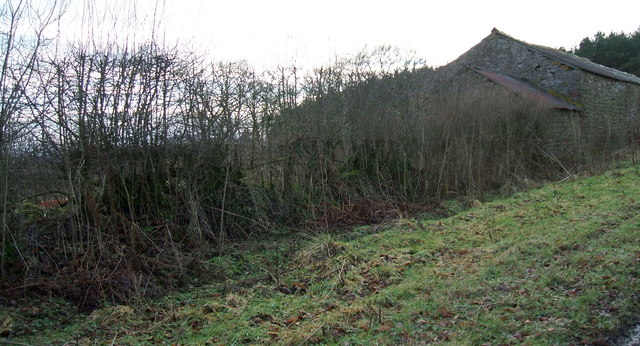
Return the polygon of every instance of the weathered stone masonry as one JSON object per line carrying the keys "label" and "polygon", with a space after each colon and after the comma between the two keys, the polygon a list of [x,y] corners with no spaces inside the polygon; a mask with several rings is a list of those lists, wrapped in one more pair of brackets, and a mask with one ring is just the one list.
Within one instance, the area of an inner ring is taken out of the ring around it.
{"label": "weathered stone masonry", "polygon": [[574,155],[588,152],[592,154],[608,153],[623,147],[630,141],[630,134],[637,129],[640,118],[640,78],[636,76],[602,66],[577,56],[546,47],[525,43],[494,29],[490,35],[453,62],[438,71],[446,83],[457,85],[458,89],[486,88],[486,82],[497,84],[533,101],[553,110],[554,125],[549,136],[549,150],[566,155]]}

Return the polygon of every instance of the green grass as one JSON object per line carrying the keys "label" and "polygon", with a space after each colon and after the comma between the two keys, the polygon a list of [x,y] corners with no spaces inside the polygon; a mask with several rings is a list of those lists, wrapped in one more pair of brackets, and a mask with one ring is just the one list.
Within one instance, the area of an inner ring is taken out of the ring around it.
{"label": "green grass", "polygon": [[29,343],[99,342],[132,343],[203,343],[222,344],[245,343],[328,343],[383,344],[438,342],[457,344],[510,343],[549,344],[589,343],[605,341],[640,318],[640,176],[636,167],[616,170],[605,174],[549,186],[488,203],[442,220],[402,219],[392,225],[364,227],[346,234],[282,237],[273,242],[266,240],[244,246],[212,260],[221,268],[220,282],[131,307],[119,306],[98,310],[90,316],[68,316],[69,327],[59,328],[53,314],[30,317],[23,306],[0,313],[13,324],[10,341]]}

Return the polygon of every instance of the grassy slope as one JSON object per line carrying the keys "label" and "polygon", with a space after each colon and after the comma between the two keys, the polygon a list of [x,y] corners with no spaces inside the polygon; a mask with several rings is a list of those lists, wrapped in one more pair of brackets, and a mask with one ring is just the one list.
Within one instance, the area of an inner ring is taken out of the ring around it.
{"label": "grassy slope", "polygon": [[[227,267],[225,284],[204,287],[169,297],[140,309],[118,306],[97,311],[90,317],[79,316],[70,327],[11,339],[22,342],[81,341],[126,342],[235,343],[370,342],[397,343],[443,341],[459,344],[510,343],[556,344],[599,342],[640,317],[640,168],[627,168],[602,175],[546,187],[483,205],[450,218],[438,220],[401,220],[386,229],[366,227],[342,237],[323,235],[309,240],[296,252],[281,250],[296,243],[291,240],[277,242],[279,249],[257,246],[215,260]],[[25,312],[14,310],[12,324],[26,323]],[[267,277],[280,280],[279,286]]]}

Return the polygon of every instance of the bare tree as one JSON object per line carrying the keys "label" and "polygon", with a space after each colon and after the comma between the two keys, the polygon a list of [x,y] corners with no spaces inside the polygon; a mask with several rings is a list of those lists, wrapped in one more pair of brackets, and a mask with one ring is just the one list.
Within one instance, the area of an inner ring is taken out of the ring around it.
{"label": "bare tree", "polygon": [[65,9],[67,2],[55,0],[44,3],[26,0],[6,0],[0,6],[0,44],[1,48],[0,85],[0,172],[2,179],[1,185],[2,225],[2,234],[0,254],[0,269],[4,275],[6,247],[9,240],[16,242],[7,222],[10,199],[11,156],[12,146],[23,131],[27,125],[23,122],[28,106],[29,91],[33,78],[38,66],[38,59],[44,49],[51,41],[52,37],[46,31],[58,20]]}

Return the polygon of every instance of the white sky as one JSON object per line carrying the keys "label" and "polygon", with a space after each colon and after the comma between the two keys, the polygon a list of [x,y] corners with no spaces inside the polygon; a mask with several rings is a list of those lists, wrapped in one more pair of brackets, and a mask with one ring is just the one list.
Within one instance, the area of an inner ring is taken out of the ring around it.
{"label": "white sky", "polygon": [[[578,1],[546,0],[523,1],[511,0],[447,0],[437,1],[397,0],[390,1],[332,0],[313,1],[299,0],[74,0],[61,29],[62,37],[72,38],[82,31],[86,36],[88,22],[100,25],[105,35],[139,41],[147,40],[152,23],[157,23],[156,34],[170,44],[177,42],[189,45],[201,52],[207,52],[217,60],[245,60],[258,69],[294,62],[299,65],[311,67],[332,61],[334,57],[355,53],[365,47],[371,48],[383,44],[390,44],[405,50],[413,50],[431,66],[437,66],[452,61],[488,35],[493,27],[521,40],[546,46],[571,48],[586,36],[591,36],[597,32],[632,32],[640,28],[640,0]],[[118,24],[113,26],[114,18],[118,18]],[[94,9],[93,15],[86,9]]]}

